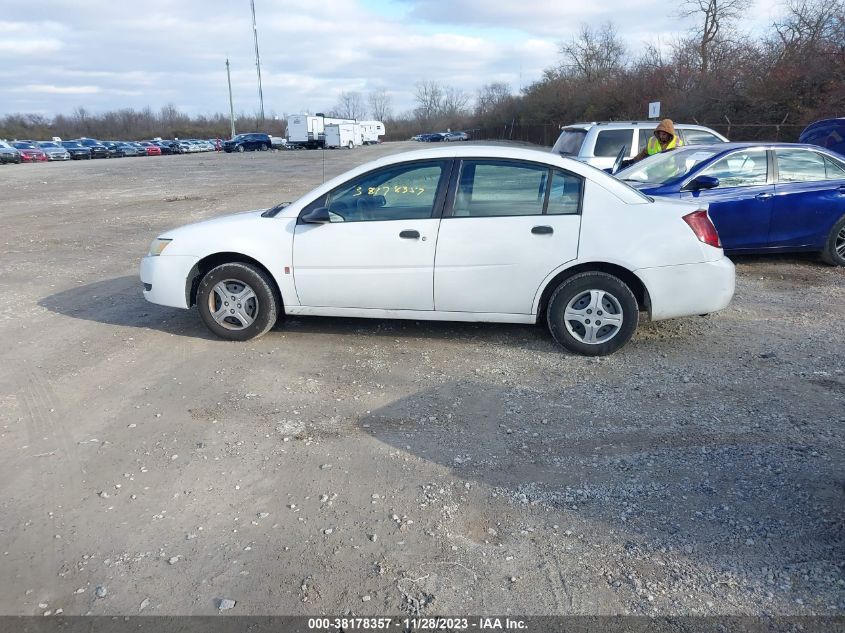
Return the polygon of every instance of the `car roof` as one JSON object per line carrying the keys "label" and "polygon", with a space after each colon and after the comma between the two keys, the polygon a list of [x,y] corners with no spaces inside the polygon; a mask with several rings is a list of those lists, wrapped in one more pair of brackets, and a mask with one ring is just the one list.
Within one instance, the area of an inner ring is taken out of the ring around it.
{"label": "car roof", "polygon": [[825,149],[817,145],[802,143],[772,142],[761,142],[734,142],[686,145],[678,149],[691,150],[711,150],[721,152],[725,152],[740,149],[754,148],[775,149],[779,148],[806,149],[817,151]]}
{"label": "car roof", "polygon": [[[617,121],[579,122],[562,126],[560,130],[578,128],[588,130],[594,127],[605,127],[610,128],[619,127],[626,128],[630,127],[647,128],[654,128],[661,122],[656,120],[621,120]],[[713,130],[705,125],[690,123],[676,122],[674,128],[692,129]]]}

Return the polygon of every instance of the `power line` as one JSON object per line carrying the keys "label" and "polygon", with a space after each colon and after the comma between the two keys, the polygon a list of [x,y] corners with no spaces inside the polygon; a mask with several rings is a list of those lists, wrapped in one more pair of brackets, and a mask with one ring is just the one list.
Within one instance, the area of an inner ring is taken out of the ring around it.
{"label": "power line", "polygon": [[253,28],[255,48],[256,65],[258,81],[259,100],[260,110],[260,119],[263,121],[265,117],[264,110],[263,95],[261,75],[259,50],[257,29],[255,13],[255,4],[254,0],[250,0],[251,6],[253,24]]}

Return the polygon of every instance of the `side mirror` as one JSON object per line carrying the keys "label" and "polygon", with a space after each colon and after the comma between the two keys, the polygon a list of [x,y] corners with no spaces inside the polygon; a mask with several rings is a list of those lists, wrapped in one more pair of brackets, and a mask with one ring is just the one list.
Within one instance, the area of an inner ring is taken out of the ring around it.
{"label": "side mirror", "polygon": [[300,222],[308,224],[321,224],[330,223],[331,221],[328,209],[325,207],[317,207],[300,215]]}
{"label": "side mirror", "polygon": [[719,178],[711,176],[701,175],[695,178],[688,183],[685,189],[691,191],[697,191],[710,189],[718,187],[720,183]]}

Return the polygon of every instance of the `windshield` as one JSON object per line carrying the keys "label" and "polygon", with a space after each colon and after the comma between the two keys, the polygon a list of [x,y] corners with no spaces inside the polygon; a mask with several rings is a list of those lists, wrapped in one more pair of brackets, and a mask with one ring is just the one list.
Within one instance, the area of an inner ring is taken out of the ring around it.
{"label": "windshield", "polygon": [[14,147],[20,149],[36,149],[34,145],[30,143],[16,142],[17,143],[13,143]]}
{"label": "windshield", "polygon": [[620,171],[615,175],[618,179],[628,182],[637,182],[661,184],[673,179],[680,178],[687,175],[701,163],[713,157],[718,152],[689,148],[664,152],[645,159],[632,166]]}
{"label": "windshield", "polygon": [[553,152],[562,155],[578,155],[587,132],[585,129],[573,128],[569,128],[563,130],[552,149]]}
{"label": "windshield", "polygon": [[42,142],[38,145],[42,148],[56,148],[59,146],[58,145],[52,142]]}
{"label": "windshield", "polygon": [[69,142],[62,142],[62,146],[68,148],[79,148],[82,146],[78,143],[76,142],[71,142],[67,141]]}

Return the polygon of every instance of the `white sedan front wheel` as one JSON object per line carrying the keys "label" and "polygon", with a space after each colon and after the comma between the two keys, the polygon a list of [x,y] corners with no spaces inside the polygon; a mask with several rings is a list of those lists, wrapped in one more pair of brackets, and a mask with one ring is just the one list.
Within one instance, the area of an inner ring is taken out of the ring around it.
{"label": "white sedan front wheel", "polygon": [[200,283],[197,293],[197,304],[201,317],[208,328],[219,337],[230,340],[244,341],[261,336],[272,328],[277,319],[280,305],[280,301],[273,282],[262,270],[248,264],[240,263],[230,263],[218,266],[207,273]]}
{"label": "white sedan front wheel", "polygon": [[621,348],[629,341],[637,327],[639,314],[637,301],[630,288],[617,277],[603,272],[585,272],[574,275],[560,284],[550,298],[547,313],[548,326],[554,339],[570,351],[584,355],[597,356],[610,354]]}

